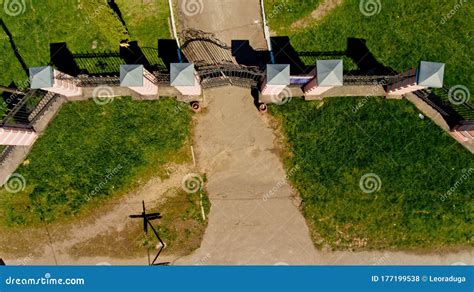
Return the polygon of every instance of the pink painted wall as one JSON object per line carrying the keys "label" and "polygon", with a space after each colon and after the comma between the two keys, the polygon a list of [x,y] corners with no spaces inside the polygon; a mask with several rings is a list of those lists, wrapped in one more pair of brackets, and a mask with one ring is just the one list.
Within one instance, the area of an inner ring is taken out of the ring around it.
{"label": "pink painted wall", "polygon": [[202,91],[202,87],[201,87],[199,78],[196,76],[195,86],[175,86],[175,87],[181,94],[186,95],[201,95]]}
{"label": "pink painted wall", "polygon": [[[147,70],[144,70],[143,85],[144,86],[134,87],[127,87],[134,91],[142,95],[149,96],[154,95],[158,95],[158,86],[156,85],[147,78],[145,77],[147,74],[152,75]],[[152,76],[150,77],[153,78]]]}
{"label": "pink painted wall", "polygon": [[64,74],[63,75],[60,71],[54,70],[54,83],[52,87],[44,88],[41,89],[45,90],[63,95],[68,97],[73,96],[77,96],[82,95],[82,88],[76,86],[73,81],[72,79],[65,80],[61,80],[56,78],[57,75],[61,74],[66,77],[72,77],[68,75]]}
{"label": "pink painted wall", "polygon": [[29,130],[24,130],[5,128],[0,128],[0,145],[8,145],[27,146],[33,144],[35,140],[36,140],[38,136],[36,132]]}
{"label": "pink painted wall", "polygon": [[286,87],[286,85],[270,85],[266,84],[262,86],[262,90],[261,91],[262,95],[277,95],[281,93]]}

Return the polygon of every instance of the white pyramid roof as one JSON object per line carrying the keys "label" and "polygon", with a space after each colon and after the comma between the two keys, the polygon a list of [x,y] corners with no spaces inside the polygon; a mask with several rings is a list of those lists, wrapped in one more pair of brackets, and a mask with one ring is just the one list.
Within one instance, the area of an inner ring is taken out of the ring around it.
{"label": "white pyramid roof", "polygon": [[171,85],[174,86],[194,86],[196,81],[195,76],[195,71],[194,64],[192,63],[171,63],[170,66],[170,77]]}
{"label": "white pyramid roof", "polygon": [[129,87],[134,87],[143,86],[143,79],[144,67],[145,66],[136,64],[137,65],[131,64],[133,65],[121,65],[120,68],[120,85],[122,86]]}
{"label": "white pyramid roof", "polygon": [[272,85],[289,85],[290,83],[290,65],[288,64],[267,64],[266,71],[267,84]]}
{"label": "white pyramid roof", "polygon": [[343,86],[343,60],[318,60],[316,64],[317,75],[317,82],[318,86]]}
{"label": "white pyramid roof", "polygon": [[54,84],[54,72],[52,67],[50,66],[44,66],[40,67],[33,67],[29,68],[30,88],[35,89],[52,87]]}
{"label": "white pyramid roof", "polygon": [[439,88],[443,87],[444,73],[445,65],[444,63],[440,63],[421,61],[417,73],[417,84],[423,86],[431,87],[435,88]]}

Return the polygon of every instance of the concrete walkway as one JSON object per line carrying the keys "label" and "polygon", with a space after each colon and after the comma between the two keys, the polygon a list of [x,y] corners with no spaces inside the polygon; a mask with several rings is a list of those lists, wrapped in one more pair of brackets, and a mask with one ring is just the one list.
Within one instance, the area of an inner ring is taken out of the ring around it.
{"label": "concrete walkway", "polygon": [[249,40],[251,46],[255,49],[267,49],[263,28],[263,22],[259,0],[178,0],[177,10],[180,30],[190,29],[201,30],[209,33],[213,33],[217,38],[230,46],[232,40]]}
{"label": "concrete walkway", "polygon": [[264,117],[256,110],[249,90],[235,87],[223,87],[204,92],[208,104],[207,110],[200,119],[195,130],[195,147],[199,169],[205,173],[208,180],[206,186],[212,203],[208,226],[200,249],[190,256],[177,261],[176,264],[191,264],[202,263],[205,258],[205,264],[275,264],[284,262],[290,264],[307,264],[314,263],[316,254],[304,219],[295,203],[293,189],[286,183],[285,172],[275,151],[274,144],[275,137],[272,130],[264,121]]}

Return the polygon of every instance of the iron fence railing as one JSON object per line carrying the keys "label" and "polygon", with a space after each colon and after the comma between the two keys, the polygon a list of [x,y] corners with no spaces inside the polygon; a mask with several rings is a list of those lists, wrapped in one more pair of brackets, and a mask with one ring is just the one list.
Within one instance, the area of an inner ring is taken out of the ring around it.
{"label": "iron fence railing", "polygon": [[1,153],[0,154],[0,166],[2,166],[8,159],[8,158],[15,148],[15,146],[14,146],[8,145],[10,146],[5,146],[5,147]]}

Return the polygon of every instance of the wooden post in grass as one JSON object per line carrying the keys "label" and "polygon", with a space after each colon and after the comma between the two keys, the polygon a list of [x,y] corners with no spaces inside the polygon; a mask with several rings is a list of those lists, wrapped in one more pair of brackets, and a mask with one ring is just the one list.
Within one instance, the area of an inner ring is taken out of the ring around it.
{"label": "wooden post in grass", "polygon": [[334,87],[343,85],[343,60],[318,60],[316,64],[316,69],[317,70],[313,71],[314,77],[305,85],[303,90],[306,101],[307,100],[321,99],[321,95],[325,92]]}
{"label": "wooden post in grass", "polygon": [[430,87],[433,88],[441,88],[443,84],[445,63],[441,63],[429,62],[421,61],[419,67],[416,69],[412,69],[402,74],[402,78],[398,81],[387,86],[387,96],[400,96],[412,92]]}
{"label": "wooden post in grass", "polygon": [[74,96],[78,96],[82,95],[82,88],[78,87],[75,83],[73,77],[54,69],[50,66],[44,66],[42,67],[35,67],[29,68],[30,87],[33,89],[41,89],[63,95],[69,97]]}

